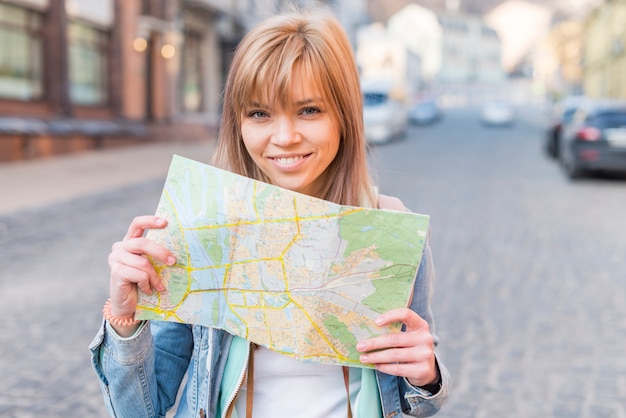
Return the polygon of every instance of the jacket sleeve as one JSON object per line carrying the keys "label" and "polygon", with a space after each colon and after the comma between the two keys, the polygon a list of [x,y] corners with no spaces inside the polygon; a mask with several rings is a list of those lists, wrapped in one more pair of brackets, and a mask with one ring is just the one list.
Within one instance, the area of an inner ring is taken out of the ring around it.
{"label": "jacket sleeve", "polygon": [[134,417],[143,417],[150,418],[165,417],[167,410],[174,405],[180,384],[187,369],[193,348],[193,338],[190,325],[157,321],[144,322],[133,336],[125,339],[117,335],[107,322],[103,321],[101,328],[89,347],[91,353],[92,365],[99,379],[106,407],[110,416],[119,418]]}
{"label": "jacket sleeve", "polygon": [[429,242],[427,238],[416,279],[410,308],[420,315],[429,325],[430,331],[434,338],[435,356],[441,379],[441,385],[438,392],[433,394],[421,388],[412,386],[405,378],[397,378],[403,412],[409,415],[419,417],[427,417],[436,414],[447,400],[450,384],[449,372],[443,363],[437,349],[439,342],[435,329],[435,325],[430,302],[432,297],[435,274]]}

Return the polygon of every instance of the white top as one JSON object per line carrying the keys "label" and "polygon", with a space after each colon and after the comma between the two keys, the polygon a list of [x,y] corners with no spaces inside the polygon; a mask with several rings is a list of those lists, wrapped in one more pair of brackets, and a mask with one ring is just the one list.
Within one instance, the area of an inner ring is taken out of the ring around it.
{"label": "white top", "polygon": [[[254,363],[253,412],[254,418],[277,417],[322,418],[346,418],[347,408],[347,397],[342,368],[340,366],[324,365],[303,362],[259,346],[255,353]],[[355,400],[361,385],[361,368],[350,368],[350,393],[352,409],[354,414]],[[239,418],[245,418],[247,391],[247,382],[245,378],[235,402],[235,408]]]}

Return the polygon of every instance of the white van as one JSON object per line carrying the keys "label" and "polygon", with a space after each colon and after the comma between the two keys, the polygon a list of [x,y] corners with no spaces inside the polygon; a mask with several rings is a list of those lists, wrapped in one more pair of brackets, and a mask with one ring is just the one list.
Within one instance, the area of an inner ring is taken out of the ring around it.
{"label": "white van", "polygon": [[365,134],[366,140],[370,143],[378,144],[388,142],[395,138],[402,137],[406,132],[408,128],[408,114],[404,99],[404,95],[400,92],[394,91],[389,83],[379,82],[363,82],[361,86],[363,97],[363,113]]}

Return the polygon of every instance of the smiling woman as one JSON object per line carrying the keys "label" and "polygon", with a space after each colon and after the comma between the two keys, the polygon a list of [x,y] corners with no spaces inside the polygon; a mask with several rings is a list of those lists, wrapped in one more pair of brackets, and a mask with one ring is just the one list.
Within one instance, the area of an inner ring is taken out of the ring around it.
{"label": "smiling woman", "polygon": [[[175,402],[178,392],[182,394],[176,416],[251,417],[253,404],[255,416],[291,416],[320,418],[400,416],[404,413],[420,417],[435,415],[447,398],[450,377],[436,351],[437,341],[430,304],[434,275],[428,238],[424,237],[424,248],[419,250],[407,244],[397,251],[421,251],[421,257],[408,307],[387,310],[370,324],[382,328],[392,323],[403,324],[402,332],[391,332],[357,341],[350,347],[364,367],[304,363],[266,347],[255,347],[250,341],[217,328],[160,321],[145,322],[134,320],[138,289],[148,294],[166,292],[163,279],[148,259],[171,266],[188,261],[176,260],[172,252],[143,234],[149,229],[163,230],[171,220],[148,215],[134,218],[124,239],[114,244],[109,256],[111,300],[106,306],[104,324],[91,346],[93,363],[101,382],[108,408],[120,416],[147,417],[164,416]],[[398,199],[378,194],[368,174],[363,124],[362,99],[357,69],[349,40],[337,20],[325,10],[286,13],[267,19],[247,34],[237,48],[226,83],[221,127],[213,164],[232,172],[342,205],[406,210]],[[306,251],[295,256],[308,263]],[[268,315],[265,305],[258,314]],[[263,280],[263,268],[255,267]],[[282,325],[275,331],[285,332]]]}
{"label": "smiling woman", "polygon": [[[323,120],[333,120],[339,132],[339,142],[335,157],[326,169],[325,176],[333,178],[334,182],[321,182],[315,196],[339,203],[359,206],[365,196],[371,203],[375,202],[370,178],[367,171],[366,150],[367,145],[364,141],[361,98],[358,72],[348,37],[334,18],[326,13],[311,13],[306,18],[306,22],[291,15],[281,15],[260,24],[257,31],[252,31],[237,48],[247,52],[234,57],[225,88],[223,116],[217,151],[213,160],[216,166],[250,177],[272,183],[269,173],[263,170],[247,152],[242,133],[242,119],[246,112],[257,110],[266,111],[281,108],[286,112],[300,112],[309,107],[298,119],[309,124]],[[251,106],[254,102],[270,108],[255,109]],[[301,100],[313,101],[309,105]],[[318,111],[320,116],[311,116]]]}
{"label": "smiling woman", "polygon": [[319,97],[321,92],[313,90],[313,85],[303,78],[302,69],[298,66],[294,70],[291,82],[290,103],[277,103],[253,107],[244,114],[241,125],[242,138],[246,148],[252,159],[272,184],[295,191],[322,198],[325,187],[329,182],[326,171],[336,157],[340,142],[340,134],[336,116],[329,112],[327,103]]}

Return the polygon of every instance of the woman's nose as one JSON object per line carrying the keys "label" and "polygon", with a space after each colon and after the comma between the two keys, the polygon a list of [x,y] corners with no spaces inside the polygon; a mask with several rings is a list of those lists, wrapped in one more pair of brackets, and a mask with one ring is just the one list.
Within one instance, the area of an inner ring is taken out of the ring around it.
{"label": "woman's nose", "polygon": [[299,135],[297,132],[295,123],[293,119],[285,116],[286,117],[279,117],[276,119],[275,130],[273,137],[273,142],[279,145],[288,145],[295,142],[299,141]]}

